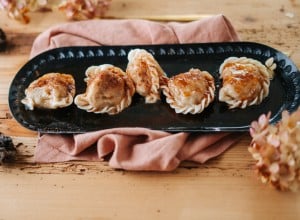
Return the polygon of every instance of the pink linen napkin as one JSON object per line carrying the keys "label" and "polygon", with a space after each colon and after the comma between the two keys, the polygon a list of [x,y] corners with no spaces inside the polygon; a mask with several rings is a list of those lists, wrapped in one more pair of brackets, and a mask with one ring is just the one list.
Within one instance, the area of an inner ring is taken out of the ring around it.
{"label": "pink linen napkin", "polygon": [[111,45],[131,45],[154,44],[176,44],[181,43],[214,42],[239,41],[239,39],[237,34],[230,22],[224,15],[217,15],[202,20],[186,23],[179,23],[175,22],[163,23],[154,22],[143,20],[90,20],[63,24],[55,26],[40,34],[34,42],[32,47],[31,56],[32,57],[46,50],[59,47],[68,46],[88,46]]}
{"label": "pink linen napkin", "polygon": [[[220,133],[211,134],[205,133],[178,133],[174,134],[142,128],[114,128],[110,129],[72,135],[46,134],[40,135],[35,151],[35,162],[57,162],[73,160],[85,160],[98,161],[108,157],[109,165],[114,168],[129,170],[139,170],[168,171],[176,169],[182,161],[191,161],[203,163],[209,159],[219,155],[239,140],[242,134]],[[236,41],[240,39],[228,19],[222,15],[218,15],[205,19],[187,23],[179,23],[175,22],[161,23],[142,20],[92,20],[69,23],[55,26],[40,34],[34,42],[30,56],[32,57],[46,50],[58,47],[67,46],[120,45],[162,44],[206,42],[215,42]]]}

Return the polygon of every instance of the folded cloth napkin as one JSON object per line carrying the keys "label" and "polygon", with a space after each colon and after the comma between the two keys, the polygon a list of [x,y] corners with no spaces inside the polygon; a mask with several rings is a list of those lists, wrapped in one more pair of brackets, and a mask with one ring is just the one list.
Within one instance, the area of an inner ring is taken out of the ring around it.
{"label": "folded cloth napkin", "polygon": [[153,44],[176,44],[181,43],[214,42],[239,41],[239,39],[237,34],[230,22],[224,15],[217,15],[197,21],[185,23],[170,22],[166,24],[164,23],[154,22],[143,20],[92,20],[61,24],[53,27],[40,34],[34,42],[32,47],[31,56],[32,57],[46,50],[59,47],[68,46],[88,46],[111,45],[130,45]]}
{"label": "folded cloth napkin", "polygon": [[[98,161],[107,158],[111,167],[128,170],[139,170],[168,171],[176,169],[182,161],[191,161],[203,163],[209,159],[219,155],[235,143],[241,135],[233,133],[186,133],[182,132],[173,134],[144,128],[114,128],[110,129],[72,135],[50,134],[40,134],[35,151],[35,162],[58,162],[72,160],[85,160]],[[68,23],[52,27],[39,35],[32,45],[31,57],[51,48],[66,46],[121,45],[160,44],[206,42],[214,42],[235,41],[239,40],[237,34],[228,19],[222,15],[216,15],[202,20],[185,23],[170,22],[166,23],[161,23],[143,20],[93,20]]]}

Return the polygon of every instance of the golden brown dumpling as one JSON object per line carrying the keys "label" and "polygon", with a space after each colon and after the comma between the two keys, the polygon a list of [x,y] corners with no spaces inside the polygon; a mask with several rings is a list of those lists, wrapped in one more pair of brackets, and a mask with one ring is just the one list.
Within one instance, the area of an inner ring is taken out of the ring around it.
{"label": "golden brown dumpling", "polygon": [[127,76],[125,72],[119,68],[109,64],[105,64],[98,66],[93,66],[89,67],[86,71],[86,76],[85,80],[87,84],[86,92],[82,94],[77,95],[74,101],[78,108],[85,110],[89,112],[100,113],[107,113],[111,115],[116,114],[120,112],[131,104],[133,95],[135,91],[134,85],[131,79]]}
{"label": "golden brown dumpling", "polygon": [[266,61],[266,65],[264,65],[258,61],[250,58],[242,57],[238,58],[236,57],[228,57],[222,64],[219,69],[220,74],[223,81],[223,84],[220,90],[219,95],[219,100],[228,104],[229,108],[245,108],[252,105],[260,104],[265,97],[269,95],[269,90],[270,80],[273,76],[276,66],[273,62],[273,58],[271,58]]}
{"label": "golden brown dumpling", "polygon": [[166,102],[174,109],[176,113],[189,114],[187,113],[194,114],[200,113],[214,100],[215,94],[215,88],[214,79],[208,72],[197,69],[192,68],[187,72],[176,75],[170,78],[166,86],[163,86],[163,92],[166,97]]}
{"label": "golden brown dumpling", "polygon": [[161,85],[165,83],[166,76],[164,72],[158,63],[150,53],[143,49],[132,49],[128,54],[128,58],[129,62],[126,70],[127,74],[131,77],[134,82],[136,88],[136,92],[145,98],[145,103],[154,103],[160,100],[160,91]]}
{"label": "golden brown dumpling", "polygon": [[72,75],[68,74],[58,73],[47,73],[32,82],[25,91],[26,97],[20,101],[30,110],[32,110],[35,108],[53,109],[62,108],[71,105],[73,102],[73,98],[75,94],[75,81]]}

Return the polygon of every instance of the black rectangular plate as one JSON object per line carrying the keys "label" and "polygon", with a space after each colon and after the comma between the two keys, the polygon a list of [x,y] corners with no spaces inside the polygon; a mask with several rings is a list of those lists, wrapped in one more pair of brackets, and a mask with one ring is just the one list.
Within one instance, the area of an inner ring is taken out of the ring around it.
{"label": "black rectangular plate", "polygon": [[[186,44],[118,46],[86,47],[64,47],[47,51],[37,56],[24,65],[16,75],[11,84],[9,94],[9,105],[13,116],[20,124],[29,129],[45,133],[77,133],[119,127],[143,127],[171,132],[185,131],[192,132],[247,131],[252,121],[257,119],[261,114],[271,112],[270,124],[280,121],[282,110],[294,111],[300,104],[300,73],[294,63],[282,53],[268,46],[252,42],[227,42],[225,43],[208,43]],[[169,76],[188,71],[191,68],[199,68],[208,71],[214,76],[216,83],[216,100],[200,114],[192,115],[176,114],[165,101],[163,96],[160,102],[153,104],[145,104],[143,98],[138,95],[134,96],[132,105],[117,115],[97,114],[86,112],[77,108],[75,104],[65,108],[54,110],[46,110],[36,109],[32,111],[26,110],[21,101],[25,96],[24,91],[33,80],[48,72],[61,72],[74,75],[76,83],[76,94],[82,93],[86,90],[85,77],[85,71],[90,65],[113,64],[125,70],[128,62],[127,57],[128,52],[135,48],[143,48],[151,52]],[[229,109],[225,104],[218,101],[220,82],[218,70],[221,63],[230,56],[254,58],[264,63],[268,58],[273,57],[277,66],[274,78],[271,82],[269,96],[259,105],[249,107],[245,109]]]}

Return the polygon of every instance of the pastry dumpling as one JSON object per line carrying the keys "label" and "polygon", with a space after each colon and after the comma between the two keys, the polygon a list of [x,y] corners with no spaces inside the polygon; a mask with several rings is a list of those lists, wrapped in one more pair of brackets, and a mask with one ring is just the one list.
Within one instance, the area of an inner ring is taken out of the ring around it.
{"label": "pastry dumpling", "polygon": [[124,71],[119,68],[109,64],[105,64],[98,66],[93,66],[89,67],[86,71],[86,76],[85,80],[87,84],[87,87],[85,93],[76,96],[74,102],[78,108],[85,110],[89,112],[100,113],[107,113],[111,115],[116,114],[120,112],[131,104],[133,95],[135,91],[134,85],[131,79],[127,75]]}
{"label": "pastry dumpling", "polygon": [[223,84],[219,93],[219,100],[228,104],[229,108],[245,108],[252,105],[260,104],[265,97],[268,96],[269,92],[270,79],[272,79],[276,65],[274,62],[273,58],[268,59],[264,65],[260,62],[256,60],[250,58],[242,57],[239,58],[235,57],[228,57],[222,64],[219,69],[221,80],[222,78]]}
{"label": "pastry dumpling", "polygon": [[163,92],[166,97],[166,102],[174,109],[176,113],[189,114],[187,113],[194,114],[200,113],[214,100],[215,94],[215,84],[214,79],[208,72],[197,69],[192,68],[187,72],[178,74],[174,76],[169,79],[166,86],[163,86]]}
{"label": "pastry dumpling", "polygon": [[166,76],[164,72],[158,63],[150,53],[143,49],[132,49],[128,54],[128,63],[126,71],[129,76],[131,77],[134,82],[136,88],[136,92],[145,98],[145,103],[154,103],[160,100],[160,91],[161,85],[165,83]]}
{"label": "pastry dumpling", "polygon": [[60,73],[47,73],[32,82],[25,91],[26,97],[20,101],[30,110],[32,110],[35,108],[54,109],[66,107],[73,103],[73,98],[75,95],[75,81],[72,75],[68,74]]}

